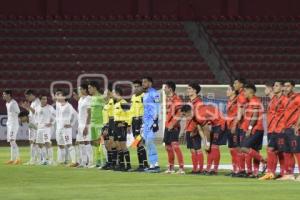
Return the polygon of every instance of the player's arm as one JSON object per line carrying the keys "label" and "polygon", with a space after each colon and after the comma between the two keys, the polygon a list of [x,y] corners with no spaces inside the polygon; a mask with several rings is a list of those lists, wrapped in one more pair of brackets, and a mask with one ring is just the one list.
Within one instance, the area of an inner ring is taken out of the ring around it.
{"label": "player's arm", "polygon": [[152,128],[153,126],[153,132],[157,132],[159,128],[158,125],[159,116],[160,106],[160,96],[158,92],[153,92],[152,96],[155,110],[155,113],[153,117],[153,123]]}
{"label": "player's arm", "polygon": [[253,114],[250,120],[250,121],[247,132],[246,131],[246,136],[250,136],[250,134],[251,134],[254,127],[257,123],[259,115],[259,108],[255,108],[253,111]]}
{"label": "player's arm", "polygon": [[204,142],[205,151],[206,150],[208,151],[210,148],[210,130],[208,125],[200,126],[202,125],[197,125],[197,128],[199,133],[201,137]]}
{"label": "player's arm", "polygon": [[174,111],[174,115],[170,123],[169,130],[173,129],[174,125],[178,124],[181,120],[181,116],[180,118],[181,112],[180,113],[182,102],[183,101],[178,100],[177,99],[173,106],[175,107]]}
{"label": "player's arm", "polygon": [[65,124],[64,127],[66,128],[70,128],[74,126],[77,120],[77,113],[71,105],[71,111],[70,120],[70,124]]}

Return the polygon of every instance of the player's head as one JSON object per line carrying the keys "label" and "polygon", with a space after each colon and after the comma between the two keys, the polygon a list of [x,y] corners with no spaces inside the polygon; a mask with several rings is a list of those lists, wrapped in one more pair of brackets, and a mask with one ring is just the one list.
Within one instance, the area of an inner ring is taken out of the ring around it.
{"label": "player's head", "polygon": [[61,89],[57,89],[55,93],[55,97],[56,101],[57,101],[61,103],[66,101],[66,98],[67,94],[65,90]]}
{"label": "player's head", "polygon": [[29,121],[29,113],[26,109],[25,111],[21,111],[18,116],[21,123],[28,123]]}
{"label": "player's head", "polygon": [[141,94],[143,92],[142,81],[138,80],[134,80],[133,82],[134,90],[134,94]]}
{"label": "player's head", "polygon": [[288,95],[293,92],[295,86],[295,82],[292,80],[287,80],[289,81],[285,81],[284,84],[284,91],[285,95]]}
{"label": "player's head", "polygon": [[273,87],[274,83],[272,82],[267,82],[265,85],[265,91],[264,91],[266,96],[271,97],[273,93]]}
{"label": "player's head", "polygon": [[181,116],[185,118],[190,118],[192,115],[192,106],[188,104],[186,104],[182,106],[181,109]]}
{"label": "player's head", "polygon": [[143,78],[142,79],[142,86],[144,90],[145,88],[145,90],[151,87],[152,87],[153,83],[153,79],[150,77],[145,77]]}
{"label": "player's head", "polygon": [[119,100],[121,100],[122,99],[123,91],[120,87],[115,87],[113,91],[113,98],[118,101]]}
{"label": "player's head", "polygon": [[275,95],[280,94],[282,93],[283,89],[283,81],[279,80],[276,80],[273,85],[273,92]]}
{"label": "player's head", "polygon": [[26,100],[30,102],[34,101],[36,99],[36,95],[35,91],[31,89],[27,89],[24,93]]}
{"label": "player's head", "polygon": [[13,90],[8,89],[4,90],[2,95],[3,99],[4,100],[8,102],[9,101],[12,99],[12,91]]}
{"label": "player's head", "polygon": [[44,95],[40,95],[41,106],[43,107],[47,105],[48,103],[48,96],[43,94]]}
{"label": "player's head", "polygon": [[201,90],[201,86],[197,83],[190,83],[189,85],[188,83],[187,92],[187,96],[191,97],[189,98],[193,98],[195,97],[199,94]]}
{"label": "player's head", "polygon": [[90,81],[88,84],[88,91],[90,95],[94,95],[98,93],[99,93],[100,89],[100,85],[99,84],[97,81]]}
{"label": "player's head", "polygon": [[253,97],[255,95],[256,91],[256,86],[253,84],[247,84],[244,86],[245,92],[246,99],[247,97],[248,99]]}
{"label": "player's head", "polygon": [[79,93],[80,91],[79,95],[82,96],[87,96],[89,92],[88,91],[88,83],[83,82],[83,84],[82,82],[79,88]]}
{"label": "player's head", "polygon": [[78,101],[80,97],[78,91],[79,89],[78,88],[74,88],[74,89],[72,93],[73,100],[74,98],[77,102]]}
{"label": "player's head", "polygon": [[176,84],[172,81],[167,81],[165,84],[164,92],[167,94],[165,95],[169,95],[174,93],[176,89]]}
{"label": "player's head", "polygon": [[235,79],[234,82],[233,87],[234,85],[234,89],[238,91],[246,85],[246,80],[244,78],[240,77],[239,77]]}
{"label": "player's head", "polygon": [[226,93],[227,97],[231,97],[236,96],[238,95],[238,91],[235,90],[232,84],[228,86]]}

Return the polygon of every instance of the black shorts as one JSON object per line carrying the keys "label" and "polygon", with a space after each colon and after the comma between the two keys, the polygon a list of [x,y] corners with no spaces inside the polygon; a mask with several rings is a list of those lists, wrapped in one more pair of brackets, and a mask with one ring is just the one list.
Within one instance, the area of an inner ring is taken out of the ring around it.
{"label": "black shorts", "polygon": [[223,130],[222,130],[221,126],[213,126],[211,132],[211,144],[218,145],[226,145],[227,141],[227,137]]}
{"label": "black shorts", "polygon": [[287,148],[286,152],[295,153],[300,153],[300,137],[299,135],[295,135],[295,132],[293,128],[287,128],[289,129],[285,129],[284,134],[285,132],[287,144],[288,148]]}
{"label": "black shorts", "polygon": [[135,137],[141,134],[142,123],[143,121],[141,117],[139,118],[133,118],[132,121],[132,132],[134,137]]}
{"label": "black shorts", "polygon": [[240,146],[239,143],[239,138],[237,132],[234,134],[232,134],[230,129],[227,129],[225,132],[225,133],[227,136],[228,144],[228,148],[236,148]]}
{"label": "black shorts", "polygon": [[246,134],[243,130],[244,129],[237,128],[236,133],[237,131],[238,139],[238,144],[240,148],[241,146],[241,145],[243,142],[245,138]]}
{"label": "black shorts", "polygon": [[110,137],[114,137],[114,132],[113,134],[114,128],[114,120],[113,118],[109,118],[109,122],[108,125],[104,126],[102,131],[102,133],[104,129],[108,129],[108,135],[104,136],[104,140],[109,140]]}
{"label": "black shorts", "polygon": [[123,126],[119,127],[116,125],[113,132],[114,132],[114,141],[124,142],[127,141],[127,126]]}
{"label": "black shorts", "polygon": [[170,130],[169,131],[166,127],[164,134],[163,142],[167,145],[169,145],[173,142],[177,142],[179,141],[179,137],[180,129],[178,128],[174,128]]}
{"label": "black shorts", "polygon": [[246,148],[250,148],[255,150],[258,151],[262,149],[262,145],[263,141],[264,131],[256,131],[255,133],[249,136],[244,138],[243,142],[241,144],[242,147]]}
{"label": "black shorts", "polygon": [[192,136],[190,132],[187,132],[186,134],[187,148],[189,149],[200,150],[201,148],[201,138],[199,134],[198,133]]}
{"label": "black shorts", "polygon": [[268,133],[267,137],[268,143],[268,147],[273,148],[275,150],[277,150],[278,149],[277,144],[277,140],[278,136],[277,138],[277,133],[275,133],[271,132],[273,133]]}
{"label": "black shorts", "polygon": [[289,152],[290,150],[288,146],[287,138],[285,133],[275,133],[277,134],[276,139],[276,150],[279,152]]}

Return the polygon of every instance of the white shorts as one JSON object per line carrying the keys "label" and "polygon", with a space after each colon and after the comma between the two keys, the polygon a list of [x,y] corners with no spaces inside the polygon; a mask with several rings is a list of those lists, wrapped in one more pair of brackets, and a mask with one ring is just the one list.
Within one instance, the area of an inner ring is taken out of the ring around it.
{"label": "white shorts", "polygon": [[51,143],[51,133],[52,129],[50,128],[41,128],[43,129],[38,129],[37,132],[36,143],[39,144]]}
{"label": "white shorts", "polygon": [[57,131],[56,134],[56,140],[58,145],[72,145],[72,128],[64,128],[62,129],[60,130],[62,131]]}
{"label": "white shorts", "polygon": [[9,142],[13,140],[15,141],[16,140],[19,127],[18,125],[16,126],[7,126],[7,141]]}
{"label": "white shorts", "polygon": [[87,135],[83,135],[83,131],[85,127],[86,126],[80,126],[79,124],[78,131],[78,132],[76,136],[76,141],[79,142],[90,142],[91,140],[91,131],[89,127],[88,129],[88,133]]}
{"label": "white shorts", "polygon": [[29,141],[35,142],[36,140],[37,135],[37,131],[33,129],[29,129],[31,128],[27,129],[29,130]]}

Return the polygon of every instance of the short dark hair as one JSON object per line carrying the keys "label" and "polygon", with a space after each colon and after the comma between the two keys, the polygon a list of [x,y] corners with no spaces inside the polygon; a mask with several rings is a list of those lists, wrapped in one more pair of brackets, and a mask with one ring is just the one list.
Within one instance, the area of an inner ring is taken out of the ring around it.
{"label": "short dark hair", "polygon": [[108,84],[108,89],[107,87],[108,91],[112,92],[113,88],[113,84],[111,83]]}
{"label": "short dark hair", "polygon": [[197,83],[190,83],[188,86],[194,89],[195,91],[196,89],[196,94],[200,94],[199,93],[201,90],[201,86]]}
{"label": "short dark hair", "polygon": [[167,81],[165,84],[170,88],[171,88],[174,93],[176,89],[176,84],[172,81]]}
{"label": "short dark hair", "polygon": [[285,84],[284,83],[284,81],[282,80],[275,80],[273,84],[273,85],[277,82],[281,85]]}
{"label": "short dark hair", "polygon": [[283,82],[285,83],[289,83],[293,86],[295,86],[295,81],[293,80],[287,80]]}
{"label": "short dark hair", "polygon": [[26,89],[28,90],[25,90],[24,94],[27,95],[32,95],[36,96],[36,92],[35,91],[31,89]]}
{"label": "short dark hair", "polygon": [[81,82],[80,88],[84,89],[84,90],[88,91],[88,83],[87,82],[83,82],[82,84]]}
{"label": "short dark hair", "polygon": [[18,116],[19,117],[25,117],[29,116],[29,112],[26,110],[25,111],[21,111]]}
{"label": "short dark hair", "polygon": [[73,93],[78,94],[78,88],[74,88],[73,91]]}
{"label": "short dark hair", "polygon": [[54,92],[57,93],[61,93],[65,98],[67,95],[67,91],[64,89],[58,89]]}
{"label": "short dark hair", "polygon": [[271,81],[267,81],[265,84],[265,86],[269,87],[273,87],[275,82]]}
{"label": "short dark hair", "polygon": [[10,95],[11,97],[13,93],[11,89],[6,89],[5,88],[4,93]]}
{"label": "short dark hair", "polygon": [[100,90],[100,84],[96,81],[92,81],[94,80],[90,81],[89,81],[88,85],[89,85],[96,88],[99,92]]}
{"label": "short dark hair", "polygon": [[188,112],[192,110],[192,109],[191,105],[186,104],[181,107],[181,112]]}
{"label": "short dark hair", "polygon": [[248,84],[246,84],[244,88],[247,89],[252,89],[254,92],[255,94],[256,90],[256,86],[254,84],[250,83]]}
{"label": "short dark hair", "polygon": [[123,89],[122,91],[121,87],[115,87],[115,90],[114,88],[115,93],[119,94],[121,97],[123,94]]}
{"label": "short dark hair", "polygon": [[234,91],[236,96],[239,94],[239,91],[235,90],[233,84],[230,84],[229,87]]}
{"label": "short dark hair", "polygon": [[145,79],[152,83],[153,83],[153,78],[148,76],[147,77],[143,77],[143,79]]}
{"label": "short dark hair", "polygon": [[247,84],[247,82],[245,78],[241,77],[237,77],[234,79],[245,85]]}
{"label": "short dark hair", "polygon": [[139,84],[137,85],[142,86],[142,81],[138,80],[134,80],[133,83],[134,84]]}

